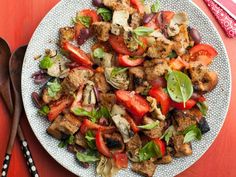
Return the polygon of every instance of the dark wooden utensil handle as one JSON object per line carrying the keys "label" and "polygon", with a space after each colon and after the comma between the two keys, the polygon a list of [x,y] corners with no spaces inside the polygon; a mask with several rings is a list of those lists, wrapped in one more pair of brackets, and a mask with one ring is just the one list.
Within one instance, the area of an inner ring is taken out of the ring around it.
{"label": "dark wooden utensil handle", "polygon": [[6,177],[7,175],[8,170],[10,162],[11,156],[11,155],[6,153],[5,156],[3,164],[2,169],[1,177]]}
{"label": "dark wooden utensil handle", "polygon": [[30,148],[29,150],[28,143],[24,140],[22,141],[21,142],[21,147],[24,154],[25,159],[26,157],[27,164],[29,168],[29,170],[31,174],[32,177],[39,177],[39,175],[36,168],[35,164],[31,155]]}

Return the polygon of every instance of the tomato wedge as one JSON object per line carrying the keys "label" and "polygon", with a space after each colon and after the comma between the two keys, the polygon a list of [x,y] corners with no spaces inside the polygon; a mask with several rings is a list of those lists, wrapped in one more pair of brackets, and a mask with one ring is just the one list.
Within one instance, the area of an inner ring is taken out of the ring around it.
{"label": "tomato wedge", "polygon": [[171,100],[171,106],[179,110],[186,110],[190,109],[196,105],[196,101],[192,99],[190,99],[185,103],[185,107],[184,108],[184,103],[178,103]]}
{"label": "tomato wedge", "polygon": [[144,62],[144,58],[135,58],[133,59],[128,56],[130,55],[124,55],[120,54],[118,57],[118,62],[120,66],[128,67],[132,67],[137,66],[143,63]]}
{"label": "tomato wedge", "polygon": [[96,136],[95,140],[97,149],[100,153],[107,157],[112,157],[112,155],[105,143],[103,138],[102,136],[102,132],[99,128],[97,132],[96,131]]}
{"label": "tomato wedge", "polygon": [[137,9],[139,13],[144,14],[144,4],[142,0],[130,0],[131,5],[136,9]]}
{"label": "tomato wedge", "polygon": [[138,127],[134,121],[133,118],[129,117],[131,116],[127,114],[126,113],[125,118],[129,123],[131,128],[134,133],[138,133],[139,132],[139,128]]}
{"label": "tomato wedge", "polygon": [[92,62],[85,52],[79,48],[74,45],[69,43],[70,42],[66,42],[62,44],[62,49],[66,52],[68,52],[69,56],[70,59],[76,62],[81,65],[86,66],[92,66],[93,63]]}
{"label": "tomato wedge", "polygon": [[112,126],[104,126],[94,123],[87,119],[84,119],[82,125],[81,123],[80,131],[83,135],[84,134],[89,130],[97,130],[99,129],[100,131],[109,132],[114,132],[116,129],[116,127]]}
{"label": "tomato wedge", "polygon": [[157,138],[153,140],[155,143],[159,148],[162,155],[163,157],[165,155],[166,151],[166,146],[164,142],[165,141],[163,141],[158,138]]}
{"label": "tomato wedge", "polygon": [[148,112],[149,112],[150,108],[150,107],[146,100],[143,98],[138,94],[136,94],[133,92],[121,90],[117,90],[115,93],[117,101],[121,103],[129,112],[133,114],[135,119],[137,123],[139,123],[141,122],[144,115]]}
{"label": "tomato wedge", "polygon": [[99,17],[96,11],[91,9],[86,9],[82,10],[79,14],[82,16],[87,16],[91,18],[91,23],[98,22],[99,21]]}
{"label": "tomato wedge", "polygon": [[162,114],[166,115],[168,112],[170,108],[170,104],[171,100],[169,96],[163,89],[164,88],[158,87],[152,87],[149,91],[149,95],[157,100],[158,103],[160,103],[161,107]]}
{"label": "tomato wedge", "polygon": [[128,158],[126,154],[124,153],[115,153],[113,156],[114,162],[115,160],[116,167],[120,169],[123,168],[127,168],[128,166]]}
{"label": "tomato wedge", "polygon": [[201,64],[206,66],[210,64],[214,58],[218,55],[218,52],[211,46],[207,44],[199,44],[195,46],[189,50],[190,56],[190,60],[193,61],[199,61]]}
{"label": "tomato wedge", "polygon": [[48,114],[48,120],[51,121],[52,121],[57,118],[60,113],[62,113],[62,111],[72,103],[72,100],[68,98],[63,98],[65,99],[62,99],[58,101],[57,101],[48,107],[50,107],[50,110]]}
{"label": "tomato wedge", "polygon": [[125,55],[134,56],[140,56],[144,54],[147,48],[147,42],[144,38],[142,39],[141,39],[144,45],[143,47],[141,46],[140,45],[138,49],[136,50],[138,51],[131,52],[127,47],[124,41],[124,40],[123,36],[110,35],[109,40],[109,42],[112,47],[117,53]]}

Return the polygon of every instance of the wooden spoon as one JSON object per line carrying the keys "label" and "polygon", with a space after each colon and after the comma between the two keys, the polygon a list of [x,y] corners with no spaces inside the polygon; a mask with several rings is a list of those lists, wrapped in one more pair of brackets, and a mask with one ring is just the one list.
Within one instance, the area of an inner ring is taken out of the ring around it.
{"label": "wooden spoon", "polygon": [[[11,153],[13,147],[14,141],[16,134],[16,130],[18,133],[18,135],[21,141],[21,144],[24,155],[27,161],[28,166],[32,177],[37,177],[39,176],[32,157],[27,143],[24,137],[23,133],[19,124],[20,115],[22,111],[22,104],[20,88],[21,86],[21,70],[25,52],[27,46],[22,46],[15,51],[11,57],[9,63],[9,58],[0,58],[0,63],[5,64],[5,74],[10,70],[10,75],[13,87],[14,94],[15,98],[14,103],[14,108],[15,108],[13,116],[13,120],[10,139],[9,140],[4,162],[2,170],[2,176],[7,176],[7,173],[10,161]],[[11,92],[7,92],[5,95],[6,99],[5,97],[6,102],[12,102],[11,96]],[[0,79],[4,79],[9,81],[9,75],[4,75],[0,72]],[[12,116],[13,105],[11,104],[12,105],[7,105],[9,110]],[[10,83],[3,86],[7,90],[11,90],[10,87]],[[0,70],[4,67],[4,65],[0,65]],[[0,92],[2,94],[4,94],[1,89]],[[1,82],[0,83],[0,87],[2,87]]]}

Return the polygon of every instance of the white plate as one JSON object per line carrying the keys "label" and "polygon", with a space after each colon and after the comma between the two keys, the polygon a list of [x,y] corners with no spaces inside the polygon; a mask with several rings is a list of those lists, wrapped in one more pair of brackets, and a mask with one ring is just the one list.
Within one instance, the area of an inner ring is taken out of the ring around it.
{"label": "white plate", "polygon": [[[91,167],[87,169],[82,168],[76,161],[74,155],[70,153],[65,149],[58,148],[58,141],[46,133],[46,129],[49,125],[49,122],[44,118],[38,116],[37,111],[32,102],[31,97],[31,92],[39,90],[39,87],[34,84],[31,77],[32,73],[38,70],[38,61],[34,61],[34,56],[44,53],[45,48],[49,48],[52,49],[57,48],[56,44],[58,37],[58,31],[60,27],[70,25],[71,17],[75,16],[76,12],[85,8],[91,8],[91,0],[63,0],[58,3],[46,16],[39,25],[34,33],[27,50],[24,61],[22,75],[22,91],[24,106],[29,122],[36,136],[42,145],[51,156],[60,164],[73,173],[82,177],[90,177],[95,176],[95,168]],[[188,0],[161,0],[161,9],[165,10],[180,11],[184,11],[189,14],[191,26],[196,27],[201,33],[203,38],[202,42],[211,44],[215,47],[219,54],[211,66],[211,68],[219,73],[219,82],[215,90],[206,96],[209,102],[209,110],[207,116],[211,131],[204,135],[201,141],[193,142],[193,156],[175,159],[171,164],[158,166],[155,175],[161,177],[173,176],[178,174],[186,169],[198,160],[210,146],[215,139],[221,128],[227,113],[230,98],[231,88],[231,77],[228,57],[223,43],[217,31],[209,19],[195,4]],[[127,176],[125,177],[138,176],[129,169],[119,171],[117,177]],[[156,0],[146,0],[146,2],[152,3]],[[89,51],[89,44],[83,48]]]}

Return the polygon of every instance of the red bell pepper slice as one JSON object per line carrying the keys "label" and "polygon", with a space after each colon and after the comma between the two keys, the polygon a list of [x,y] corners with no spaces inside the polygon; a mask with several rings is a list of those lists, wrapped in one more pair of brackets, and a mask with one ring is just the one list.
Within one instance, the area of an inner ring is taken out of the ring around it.
{"label": "red bell pepper slice", "polygon": [[92,62],[85,52],[79,48],[74,45],[69,43],[70,42],[66,42],[62,44],[62,49],[66,52],[68,52],[69,58],[74,61],[81,65],[86,66],[90,66],[88,67],[92,66],[93,63]]}
{"label": "red bell pepper slice", "polygon": [[51,121],[52,121],[57,118],[60,113],[67,107],[71,105],[72,101],[70,98],[66,98],[62,99],[58,101],[57,101],[48,107],[50,107],[50,110],[48,114],[48,120]]}
{"label": "red bell pepper slice", "polygon": [[140,123],[141,122],[144,115],[148,112],[149,112],[150,108],[150,107],[147,101],[142,97],[138,94],[136,94],[133,92],[121,90],[117,90],[115,93],[117,101],[121,103],[129,112],[133,114],[135,119],[136,123]]}
{"label": "red bell pepper slice", "polygon": [[96,146],[99,152],[105,156],[110,158],[111,156],[112,158],[112,155],[105,143],[103,137],[102,138],[102,133],[101,129],[98,129],[97,133],[96,131],[96,139],[95,137]]}
{"label": "red bell pepper slice", "polygon": [[139,128],[138,127],[134,121],[133,118],[129,117],[131,116],[127,114],[126,113],[125,118],[129,123],[131,128],[134,133],[138,133],[139,132]]}
{"label": "red bell pepper slice", "polygon": [[94,123],[87,119],[84,119],[82,125],[81,123],[80,131],[83,135],[84,134],[89,130],[96,130],[100,129],[100,131],[109,132],[114,132],[116,129],[116,127],[112,126],[104,126]]}
{"label": "red bell pepper slice", "polygon": [[131,5],[136,9],[137,9],[139,13],[144,14],[144,4],[142,0],[130,0]]}
{"label": "red bell pepper slice", "polygon": [[160,103],[161,107],[162,114],[166,115],[168,112],[170,108],[170,104],[171,100],[168,94],[160,87],[152,87],[149,91],[149,95],[157,100],[158,103]]}
{"label": "red bell pepper slice", "polygon": [[144,58],[135,58],[133,59],[128,56],[130,55],[124,55],[120,54],[118,57],[118,62],[120,66],[128,67],[132,67],[137,66],[143,63],[144,62]]}
{"label": "red bell pepper slice", "polygon": [[113,156],[113,158],[115,162],[116,167],[119,169],[124,168],[128,168],[128,158],[126,154],[124,153],[115,153]]}
{"label": "red bell pepper slice", "polygon": [[191,99],[189,99],[185,104],[185,105],[184,107],[184,103],[178,103],[171,100],[171,106],[179,110],[186,110],[190,109],[195,106],[197,102],[195,100]]}
{"label": "red bell pepper slice", "polygon": [[155,142],[155,143],[159,148],[162,155],[163,157],[165,155],[166,151],[166,146],[164,142],[165,141],[163,141],[158,138],[152,140]]}

